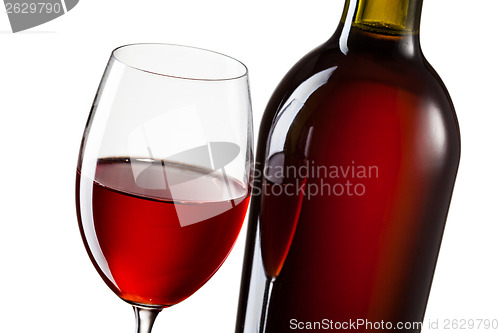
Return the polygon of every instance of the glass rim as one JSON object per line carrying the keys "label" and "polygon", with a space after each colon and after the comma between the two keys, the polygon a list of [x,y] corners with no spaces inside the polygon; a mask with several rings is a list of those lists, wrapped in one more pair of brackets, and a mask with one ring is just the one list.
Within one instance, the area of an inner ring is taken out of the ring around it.
{"label": "glass rim", "polygon": [[[237,80],[248,76],[248,67],[242,62],[235,58],[222,53],[202,48],[179,44],[163,43],[131,43],[119,46],[114,49],[111,54],[111,58],[127,67],[150,74],[166,77],[178,79],[197,81],[228,81]],[[134,47],[139,47],[142,46],[163,46],[188,49],[198,51],[200,51],[225,58],[228,60],[241,66],[242,70],[238,75],[228,75],[217,78],[199,78],[188,75],[185,76],[169,74],[158,71],[147,70],[141,66],[134,66],[117,55],[118,52],[124,49]]]}

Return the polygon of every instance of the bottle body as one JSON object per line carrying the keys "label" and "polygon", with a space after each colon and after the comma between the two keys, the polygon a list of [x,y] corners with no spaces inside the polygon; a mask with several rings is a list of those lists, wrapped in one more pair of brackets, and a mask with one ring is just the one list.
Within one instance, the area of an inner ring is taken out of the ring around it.
{"label": "bottle body", "polygon": [[[301,328],[316,332],[328,329],[350,332],[371,332],[377,324],[379,331],[394,332],[398,322],[408,325],[397,332],[420,332],[419,324],[423,318],[438,254],[459,161],[460,143],[458,124],[451,100],[442,82],[420,52],[417,35],[399,36],[383,35],[352,27],[349,32],[352,48],[347,54],[342,50],[341,29],[327,42],[302,59],[286,76],[272,97],[261,124],[257,156],[256,190],[252,203],[236,332],[291,332]],[[353,321],[358,326],[337,326]]]}

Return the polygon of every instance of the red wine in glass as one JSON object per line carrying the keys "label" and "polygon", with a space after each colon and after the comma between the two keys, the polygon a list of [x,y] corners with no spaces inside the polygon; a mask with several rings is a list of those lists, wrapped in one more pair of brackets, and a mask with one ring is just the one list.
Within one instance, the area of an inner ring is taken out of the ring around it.
{"label": "red wine in glass", "polygon": [[[91,214],[80,214],[80,225],[87,250],[98,272],[111,289],[121,298],[135,304],[171,306],[187,298],[202,286],[217,270],[224,261],[232,248],[241,228],[249,200],[249,193],[243,184],[233,179],[198,168],[161,162],[126,158],[108,158],[98,160],[94,180],[77,174],[77,193],[78,207],[91,207]],[[183,201],[182,196],[196,198],[198,192],[200,201],[193,200]],[[214,199],[207,200],[207,194]],[[96,245],[93,250],[89,243]]]}

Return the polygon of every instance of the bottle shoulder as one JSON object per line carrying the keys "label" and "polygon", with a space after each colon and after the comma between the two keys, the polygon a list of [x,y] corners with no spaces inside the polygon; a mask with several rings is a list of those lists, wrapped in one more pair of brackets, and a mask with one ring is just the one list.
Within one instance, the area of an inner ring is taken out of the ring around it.
{"label": "bottle shoulder", "polygon": [[358,90],[358,97],[362,99],[366,92],[361,88],[373,85],[384,86],[394,90],[433,100],[442,107],[453,110],[453,106],[447,90],[443,82],[437,73],[419,50],[417,55],[410,57],[399,57],[388,54],[361,52],[351,52],[345,55],[335,43],[327,42],[311,51],[294,65],[282,80],[273,94],[266,109],[266,116],[269,116],[284,108],[290,100],[299,99],[305,100],[319,90],[326,91],[324,98],[333,98],[337,91],[344,90],[349,87]]}

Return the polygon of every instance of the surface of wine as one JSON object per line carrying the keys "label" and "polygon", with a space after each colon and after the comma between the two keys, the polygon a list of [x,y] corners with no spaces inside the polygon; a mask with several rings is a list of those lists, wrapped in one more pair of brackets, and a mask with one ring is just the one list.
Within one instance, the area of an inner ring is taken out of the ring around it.
{"label": "surface of wine", "polygon": [[[440,245],[459,161],[460,143],[457,119],[446,89],[419,49],[418,35],[397,36],[380,34],[354,27],[349,31],[348,44],[342,50],[341,27],[331,39],[301,60],[286,76],[271,99],[262,121],[258,146],[256,187],[261,190],[252,200],[245,262],[236,332],[284,333],[305,329],[310,332],[329,330],[343,332],[374,332],[373,324],[387,323],[376,332],[420,332]],[[334,326],[359,320],[360,326]],[[406,326],[396,329],[398,322]]]}
{"label": "surface of wine", "polygon": [[145,159],[111,158],[98,160],[94,179],[81,175],[79,170],[77,177],[77,203],[80,226],[87,250],[101,276],[112,290],[123,299],[134,304],[169,306],[182,301],[197,290],[216,272],[231,250],[242,225],[249,199],[248,190],[239,182],[222,174],[192,167]]}

